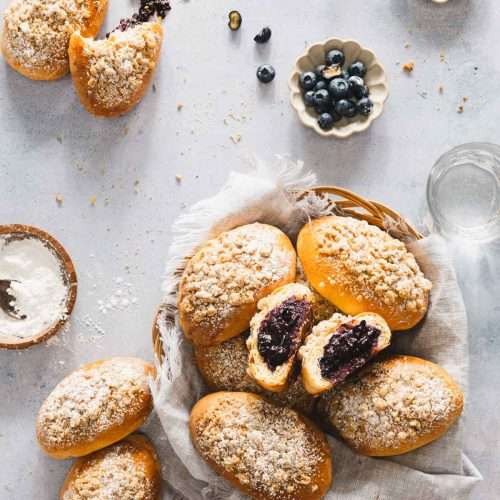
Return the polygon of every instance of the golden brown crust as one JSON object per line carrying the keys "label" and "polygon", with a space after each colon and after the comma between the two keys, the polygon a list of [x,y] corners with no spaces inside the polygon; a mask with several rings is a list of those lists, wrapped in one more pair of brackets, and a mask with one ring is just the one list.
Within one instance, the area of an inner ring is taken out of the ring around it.
{"label": "golden brown crust", "polygon": [[463,408],[463,394],[460,388],[447,372],[434,363],[415,357],[398,355],[376,363],[365,369],[354,379],[335,388],[320,400],[319,410],[336,432],[358,453],[369,456],[391,456],[406,453],[423,446],[441,437],[459,417]]}
{"label": "golden brown crust", "polygon": [[331,486],[332,478],[332,465],[330,448],[323,433],[305,417],[287,408],[280,408],[253,394],[221,392],[206,396],[193,407],[190,419],[190,432],[195,447],[207,463],[220,475],[243,492],[258,500],[314,500],[322,498]]}
{"label": "golden brown crust", "polygon": [[[1,51],[7,63],[15,70],[27,78],[34,80],[53,80],[61,78],[69,72],[69,63],[67,51],[72,31],[79,30],[84,36],[93,37],[98,33],[104,19],[107,9],[107,0],[84,0],[80,9],[78,3],[65,0],[50,2],[41,2],[37,8],[31,9],[31,4],[36,3],[30,0],[15,0],[5,13],[1,41]],[[43,16],[22,22],[25,19],[14,19],[18,6],[22,6],[35,16]],[[63,13],[63,20],[58,19],[54,14],[49,13],[46,9],[59,7],[58,14]],[[23,40],[21,25],[27,22],[27,40]],[[52,19],[55,24],[51,28],[46,19]],[[60,30],[62,24],[67,22],[68,26],[66,30]],[[76,19],[71,17],[72,12],[80,12]],[[35,24],[36,31],[32,30],[30,24]],[[87,14],[83,17],[79,17],[83,12]]]}
{"label": "golden brown crust", "polygon": [[138,358],[126,357],[115,357],[81,366],[60,382],[43,403],[37,416],[36,429],[38,442],[43,451],[54,458],[61,459],[86,455],[118,441],[140,427],[146,420],[153,408],[153,403],[149,385],[149,377],[154,376],[154,366]]}
{"label": "golden brown crust", "polygon": [[424,277],[413,256],[402,243],[380,229],[365,222],[350,217],[328,216],[309,222],[300,232],[297,243],[297,250],[308,280],[316,290],[346,314],[354,315],[367,311],[374,312],[384,317],[392,330],[405,330],[413,327],[423,318],[427,310],[431,285]]}
{"label": "golden brown crust", "polygon": [[247,330],[251,319],[256,311],[258,301],[280,286],[294,281],[296,270],[296,253],[288,237],[280,230],[270,225],[254,223],[225,232],[203,245],[189,261],[184,271],[179,285],[178,304],[180,325],[187,338],[197,345],[213,345],[238,335]]}
{"label": "golden brown crust", "polygon": [[71,36],[69,47],[69,57],[73,84],[82,104],[87,111],[97,116],[110,117],[120,116],[130,111],[143,97],[150,83],[159,59],[163,37],[163,27],[157,22],[146,22],[138,25],[123,32],[119,31],[112,33],[107,39],[94,41],[77,32]]}
{"label": "golden brown crust", "polygon": [[[250,323],[250,334],[247,341],[247,347],[249,352],[247,374],[263,388],[272,392],[282,392],[287,388],[289,379],[295,365],[296,353],[305,336],[309,334],[312,324],[312,313],[314,298],[312,292],[304,285],[296,283],[290,283],[279,288],[259,301],[258,306],[259,312],[252,319]],[[287,333],[297,335],[297,342],[296,351],[290,355],[287,361],[271,370],[259,351],[258,343],[263,323],[271,312],[290,300],[292,300],[304,309],[302,323],[294,326],[298,331]]]}
{"label": "golden brown crust", "polygon": [[68,473],[59,495],[59,500],[105,500],[113,498],[124,500],[159,500],[161,496],[161,471],[159,459],[152,444],[143,434],[133,434],[119,442],[75,461]]}
{"label": "golden brown crust", "polygon": [[76,302],[78,283],[75,268],[70,256],[60,242],[52,236],[44,231],[35,227],[19,224],[10,224],[8,225],[0,225],[0,236],[20,234],[18,236],[28,235],[48,244],[56,253],[64,269],[64,276],[65,283],[68,289],[68,295],[65,308],[66,313],[58,322],[37,335],[32,337],[20,339],[16,338],[9,339],[3,338],[0,342],[0,348],[13,349],[23,349],[38,344],[47,340],[61,330],[69,318]]}
{"label": "golden brown crust", "polygon": [[315,400],[304,388],[301,378],[294,374],[290,378],[288,386],[283,392],[273,393],[265,390],[247,375],[248,357],[245,335],[240,335],[214,346],[205,347],[199,346],[195,348],[195,360],[198,368],[204,380],[212,391],[249,392],[259,394],[277,404],[289,407],[306,414],[312,414],[315,404]]}
{"label": "golden brown crust", "polygon": [[327,379],[322,376],[319,364],[320,359],[324,356],[324,349],[333,335],[338,334],[338,329],[343,323],[353,322],[356,324],[364,320],[367,324],[379,329],[380,334],[367,361],[375,356],[390,345],[391,336],[391,332],[385,320],[380,316],[374,313],[362,313],[353,317],[347,317],[337,313],[328,320],[323,321],[319,323],[313,328],[312,332],[306,339],[303,345],[299,350],[298,357],[301,361],[301,374],[305,389],[312,395],[317,395],[325,392],[331,389],[342,381],[334,381]]}

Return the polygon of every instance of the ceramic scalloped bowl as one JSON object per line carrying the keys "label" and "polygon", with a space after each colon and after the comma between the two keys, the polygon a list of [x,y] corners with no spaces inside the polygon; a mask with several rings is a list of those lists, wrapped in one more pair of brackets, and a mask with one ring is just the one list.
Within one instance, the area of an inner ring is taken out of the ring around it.
{"label": "ceramic scalloped bowl", "polygon": [[[291,103],[297,112],[300,120],[304,125],[315,130],[320,135],[326,137],[347,138],[353,134],[366,130],[376,118],[380,116],[383,110],[384,103],[388,96],[388,85],[384,69],[372,51],[363,47],[357,42],[353,40],[343,40],[336,38],[331,38],[322,43],[318,43],[310,46],[304,55],[298,58],[289,81]],[[314,109],[306,107],[303,98],[303,94],[299,84],[299,76],[302,72],[312,70],[317,66],[324,63],[325,53],[333,49],[340,49],[344,51],[347,66],[357,59],[361,60],[367,66],[367,73],[364,79],[370,90],[370,98],[374,105],[371,113],[367,117],[359,116],[350,119],[344,118],[338,122],[329,130],[322,130],[317,123],[318,116]]]}

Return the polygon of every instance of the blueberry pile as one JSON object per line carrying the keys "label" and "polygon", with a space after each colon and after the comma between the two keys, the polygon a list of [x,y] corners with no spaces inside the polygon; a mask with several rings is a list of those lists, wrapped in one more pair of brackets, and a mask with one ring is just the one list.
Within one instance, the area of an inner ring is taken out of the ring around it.
{"label": "blueberry pile", "polygon": [[325,64],[317,66],[313,71],[308,71],[301,74],[299,80],[300,85],[303,90],[303,98],[306,106],[314,108],[318,116],[318,123],[321,129],[327,130],[344,117],[352,118],[358,115],[366,116],[370,114],[374,105],[369,96],[369,89],[364,81],[367,69],[362,61],[355,61],[345,69],[345,55],[341,50],[333,49],[328,52],[325,57]]}

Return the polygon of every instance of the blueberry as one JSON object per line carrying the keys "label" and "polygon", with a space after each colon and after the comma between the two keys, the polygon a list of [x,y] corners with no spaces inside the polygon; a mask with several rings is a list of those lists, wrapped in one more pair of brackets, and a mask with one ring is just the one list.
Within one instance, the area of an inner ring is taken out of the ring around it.
{"label": "blueberry", "polygon": [[332,98],[335,101],[348,97],[350,88],[348,81],[342,78],[337,78],[330,81],[329,86],[329,91]]}
{"label": "blueberry", "polygon": [[272,81],[275,77],[275,70],[272,65],[266,64],[258,67],[256,74],[260,82],[264,83],[268,83]]}
{"label": "blueberry", "polygon": [[314,91],[312,90],[308,90],[310,91],[305,92],[304,97],[304,102],[307,107],[311,107],[314,106],[315,102],[314,97]]}
{"label": "blueberry", "polygon": [[309,90],[313,89],[316,84],[318,79],[315,73],[311,71],[309,71],[301,74],[299,78],[299,82],[301,87],[305,90]]}
{"label": "blueberry", "polygon": [[334,124],[335,120],[331,113],[325,112],[320,114],[318,121],[319,127],[323,130],[328,130],[332,128]]}
{"label": "blueberry", "polygon": [[343,65],[345,61],[345,57],[343,52],[339,50],[335,49],[329,51],[326,55],[325,60],[327,65],[334,66],[341,66]]}
{"label": "blueberry", "polygon": [[330,95],[328,91],[326,89],[322,89],[317,91],[314,93],[314,104],[316,109],[319,110],[325,110],[329,108],[331,103]]}
{"label": "blueberry", "polygon": [[323,65],[318,65],[314,70],[314,72],[318,78],[322,78],[323,77],[322,74],[323,70],[326,68],[326,65],[322,64]]}
{"label": "blueberry", "polygon": [[357,109],[360,114],[366,116],[368,116],[371,112],[373,108],[373,102],[367,97],[363,97],[358,101],[357,105]]}
{"label": "blueberry", "polygon": [[316,84],[314,88],[314,91],[325,89],[329,90],[328,89],[328,83],[326,80],[320,79]]}
{"label": "blueberry", "polygon": [[340,99],[342,100],[337,101],[335,105],[335,111],[341,116],[350,117],[348,118],[354,117],[357,113],[357,108],[355,103],[349,100],[345,99]]}
{"label": "blueberry", "polygon": [[351,76],[348,81],[352,95],[353,95],[358,99],[368,96],[369,91],[367,86],[364,84],[364,80],[358,76]]}
{"label": "blueberry", "polygon": [[235,31],[239,29],[242,23],[242,17],[241,15],[238,11],[234,10],[227,15],[229,19],[228,24],[229,28],[233,31]]}
{"label": "blueberry", "polygon": [[264,27],[256,36],[255,34],[254,41],[257,43],[262,44],[268,42],[271,37],[272,33],[270,28],[268,27]]}
{"label": "blueberry", "polygon": [[366,74],[367,70],[365,64],[361,61],[357,60],[352,63],[349,68],[348,71],[351,76],[358,76],[363,78]]}

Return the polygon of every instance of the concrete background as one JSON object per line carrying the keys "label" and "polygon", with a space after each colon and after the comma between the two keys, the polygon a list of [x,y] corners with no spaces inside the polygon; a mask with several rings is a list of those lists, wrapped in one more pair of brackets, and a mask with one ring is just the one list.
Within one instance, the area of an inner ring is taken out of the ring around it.
{"label": "concrete background", "polygon": [[[425,208],[424,185],[430,168],[438,156],[454,145],[471,141],[500,141],[498,124],[500,61],[495,51],[500,43],[500,3],[494,0],[452,0],[442,7],[425,0],[361,0],[269,1],[176,0],[165,24],[166,38],[154,86],[134,112],[120,119],[104,120],[91,117],[80,106],[68,77],[53,83],[31,82],[0,63],[0,222],[36,224],[54,234],[72,255],[79,274],[79,297],[69,329],[50,344],[19,352],[0,352],[0,498],[7,500],[54,499],[70,464],[45,458],[35,444],[34,419],[41,402],[64,375],[84,362],[111,355],[128,354],[151,358],[150,325],[161,294],[159,288],[172,221],[187,205],[218,190],[230,169],[242,168],[248,155],[269,159],[282,152],[316,170],[322,183],[339,184],[386,203],[418,222]],[[294,61],[307,45],[331,36],[353,38],[375,51],[387,69],[391,93],[383,114],[366,133],[341,141],[322,139],[300,125],[288,101],[287,79]],[[499,250],[493,245],[480,251],[459,245],[453,249],[470,316],[471,372],[469,400],[465,418],[468,431],[466,451],[485,476],[472,497],[478,500],[500,498],[500,437],[498,426],[500,338],[497,334],[500,312],[497,300],[500,275]],[[136,3],[112,2],[103,33],[135,8]],[[266,61],[274,65],[278,75],[272,84],[262,87],[255,78],[255,68]],[[233,35],[226,26],[227,11],[239,8],[244,18],[242,29]],[[251,38],[265,24],[273,28],[271,43],[256,47]],[[129,306],[114,305],[105,315],[102,308],[114,298],[129,298]],[[412,75],[403,74],[400,64],[412,59],[417,63]],[[469,97],[461,114],[456,111],[463,97]],[[234,145],[229,136],[240,133],[241,141]],[[56,204],[56,195],[63,196],[62,205]],[[2,12],[9,0],[0,0]]]}

